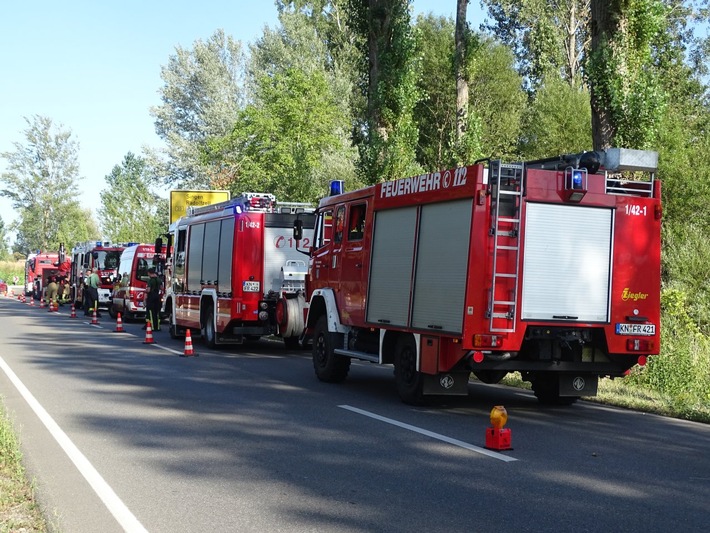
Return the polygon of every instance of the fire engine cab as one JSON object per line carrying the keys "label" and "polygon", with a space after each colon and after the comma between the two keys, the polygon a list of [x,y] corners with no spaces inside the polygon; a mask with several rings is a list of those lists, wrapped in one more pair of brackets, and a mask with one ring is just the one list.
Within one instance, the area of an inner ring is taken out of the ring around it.
{"label": "fire engine cab", "polygon": [[114,282],[117,278],[119,263],[124,248],[135,243],[121,244],[116,244],[109,242],[93,241],[77,244],[72,250],[72,265],[70,278],[72,299],[78,307],[82,307],[84,282],[86,270],[90,268],[95,269],[100,279],[98,306],[109,310]]}
{"label": "fire engine cab", "polygon": [[[313,209],[298,203],[277,204],[274,194],[245,193],[240,196],[217,204],[188,208],[188,214],[172,224],[168,241],[169,255],[166,266],[166,285],[164,312],[169,320],[171,337],[183,335],[187,329],[199,333],[210,348],[218,344],[238,343],[272,334],[282,337],[287,346],[296,347],[304,327],[304,295],[307,266],[302,253],[298,251],[292,232],[295,220],[300,219],[312,228],[314,219]],[[305,236],[304,243],[310,247],[311,229]]]}
{"label": "fire engine cab", "polygon": [[338,383],[347,377],[352,359],[393,365],[397,391],[405,403],[421,403],[427,395],[467,394],[470,372],[485,383],[497,383],[509,372],[519,371],[542,403],[570,404],[579,397],[596,395],[598,376],[621,376],[636,363],[644,364],[647,356],[660,353],[660,277],[661,183],[655,179],[657,152],[613,149],[508,165],[497,160],[381,183],[361,190],[328,196],[318,206],[307,280],[308,309],[305,335],[313,338],[313,363],[318,379]]}

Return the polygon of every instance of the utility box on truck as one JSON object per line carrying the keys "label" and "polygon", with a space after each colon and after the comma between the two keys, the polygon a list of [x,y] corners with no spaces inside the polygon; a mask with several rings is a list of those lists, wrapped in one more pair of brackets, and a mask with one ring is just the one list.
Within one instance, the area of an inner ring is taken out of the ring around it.
{"label": "utility box on truck", "polygon": [[[282,337],[287,346],[297,346],[304,325],[306,257],[298,250],[293,235],[294,222],[299,219],[307,227],[313,227],[313,210],[302,204],[278,204],[273,194],[245,193],[239,197],[222,203],[189,209],[187,215],[171,225],[169,244],[173,251],[167,261],[164,310],[169,319],[171,336],[183,335],[187,329],[200,333],[207,346],[240,342],[274,334]],[[302,246],[311,247],[312,229],[303,234]]]}
{"label": "utility box on truck", "polygon": [[313,361],[317,376],[324,381],[341,381],[347,376],[351,358],[394,365],[397,390],[404,401],[416,403],[428,395],[466,394],[470,372],[486,383],[496,383],[509,372],[519,371],[542,402],[566,404],[581,396],[596,395],[598,376],[618,376],[660,349],[660,182],[655,179],[656,153],[614,149],[513,164],[495,161],[392,181],[323,199],[318,208],[307,282],[309,309],[305,334],[313,339]]}

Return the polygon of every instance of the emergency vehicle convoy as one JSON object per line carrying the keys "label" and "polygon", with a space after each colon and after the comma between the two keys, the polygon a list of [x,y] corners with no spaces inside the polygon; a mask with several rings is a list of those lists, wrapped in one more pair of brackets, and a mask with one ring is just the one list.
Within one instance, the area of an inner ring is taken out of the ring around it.
{"label": "emergency vehicle convoy", "polygon": [[394,366],[396,388],[404,402],[419,404],[428,395],[466,394],[470,372],[486,383],[497,383],[509,372],[519,371],[542,403],[569,404],[581,396],[596,395],[598,376],[620,376],[637,363],[644,364],[647,356],[660,353],[660,275],[661,183],[655,179],[657,152],[611,149],[516,164],[487,160],[480,164],[392,181],[323,199],[318,207],[307,281],[308,308],[305,335],[313,338],[313,364],[319,380],[338,383],[346,378],[352,358]]}
{"label": "emergency vehicle convoy", "polygon": [[[172,224],[168,241],[169,257],[167,261],[164,312],[169,318],[171,336],[183,335],[187,329],[201,334],[204,341],[210,348],[218,344],[237,343],[273,334],[281,336],[287,346],[297,346],[304,327],[304,293],[307,267],[304,255],[298,251],[293,235],[294,221],[299,218],[312,228],[314,219],[312,212],[305,204],[278,204],[272,194],[245,193],[241,196],[217,204],[189,208],[188,214]],[[302,245],[309,246],[313,230],[308,230]]]}
{"label": "emergency vehicle convoy", "polygon": [[144,318],[146,314],[146,288],[149,277],[148,268],[164,265],[166,257],[166,246],[160,245],[161,253],[156,254],[155,244],[129,244],[123,251],[121,255],[118,270],[118,275],[113,290],[109,311],[110,316],[115,319],[119,312],[124,320],[131,320],[135,318]]}
{"label": "emergency vehicle convoy", "polygon": [[87,269],[95,269],[100,279],[100,286],[98,290],[99,297],[98,304],[99,308],[109,308],[113,286],[117,277],[119,264],[122,251],[130,244],[113,244],[109,242],[95,241],[77,244],[72,251],[71,272],[70,279],[72,300],[79,309],[83,305],[83,283]]}

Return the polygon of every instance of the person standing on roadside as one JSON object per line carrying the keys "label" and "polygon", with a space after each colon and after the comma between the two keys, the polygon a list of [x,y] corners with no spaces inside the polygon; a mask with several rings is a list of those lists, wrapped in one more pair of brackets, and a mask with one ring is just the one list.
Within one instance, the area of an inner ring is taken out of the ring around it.
{"label": "person standing on roadside", "polygon": [[48,304],[51,304],[57,301],[59,287],[55,276],[51,276],[49,279],[49,282],[46,289],[46,299]]}
{"label": "person standing on roadside", "polygon": [[97,317],[101,316],[100,315],[97,308],[98,304],[98,288],[101,280],[95,270],[89,269],[87,271],[87,284],[86,288],[88,295],[88,307],[85,311],[85,316],[91,315],[95,308],[97,311]]}
{"label": "person standing on roadside", "polygon": [[160,331],[160,320],[161,298],[160,294],[161,284],[160,278],[158,278],[155,268],[152,267],[148,269],[149,278],[146,289],[147,296],[146,301],[146,320],[150,321],[152,330],[156,331]]}

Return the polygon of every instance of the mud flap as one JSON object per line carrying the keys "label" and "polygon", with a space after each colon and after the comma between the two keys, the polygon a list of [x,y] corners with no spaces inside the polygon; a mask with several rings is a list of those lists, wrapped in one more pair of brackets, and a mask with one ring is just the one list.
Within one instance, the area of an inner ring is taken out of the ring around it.
{"label": "mud flap", "polygon": [[427,374],[422,374],[423,382],[423,388],[422,393],[425,395],[459,395],[463,396],[468,395],[468,385],[470,372],[447,372],[433,375]]}
{"label": "mud flap", "polygon": [[559,379],[559,396],[564,397],[594,396],[597,394],[598,382],[598,376],[591,374],[560,374]]}

